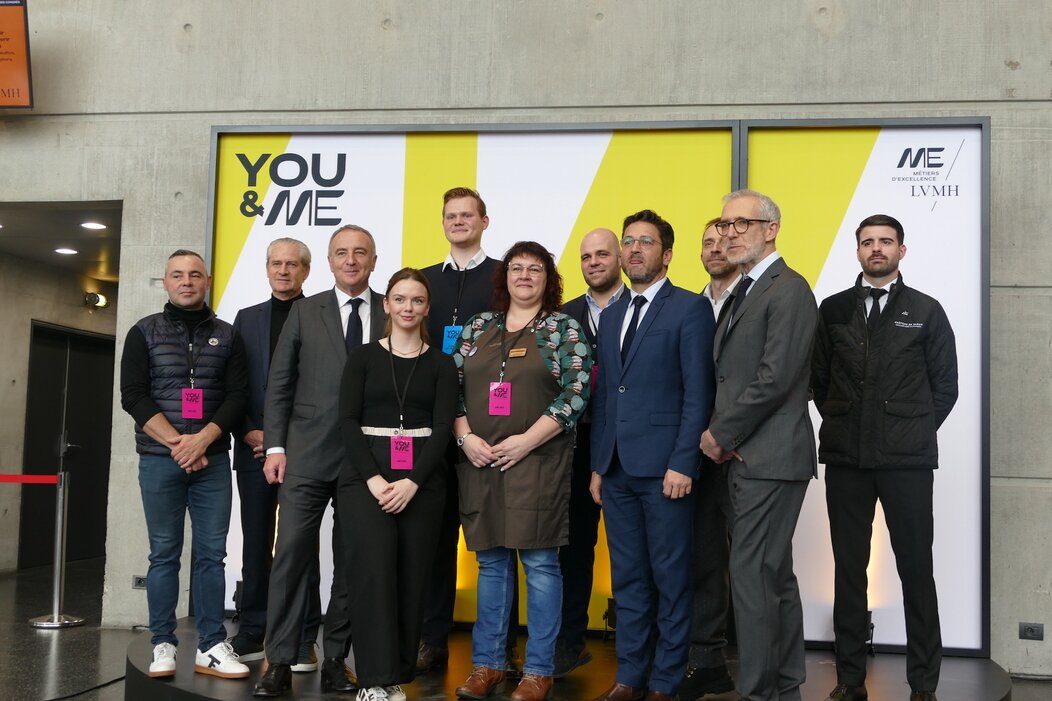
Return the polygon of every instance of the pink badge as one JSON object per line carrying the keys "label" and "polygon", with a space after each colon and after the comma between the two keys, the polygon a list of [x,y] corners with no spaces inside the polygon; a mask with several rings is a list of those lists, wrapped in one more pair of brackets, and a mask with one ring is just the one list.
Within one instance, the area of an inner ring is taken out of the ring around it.
{"label": "pink badge", "polygon": [[489,393],[489,415],[494,416],[509,416],[511,411],[511,383],[507,382],[491,382]]}
{"label": "pink badge", "polygon": [[182,417],[185,419],[203,419],[203,389],[182,388],[181,392],[182,402]]}
{"label": "pink badge", "polygon": [[390,443],[390,453],[391,469],[396,470],[411,470],[413,467],[413,441],[411,437],[399,436],[391,436]]}

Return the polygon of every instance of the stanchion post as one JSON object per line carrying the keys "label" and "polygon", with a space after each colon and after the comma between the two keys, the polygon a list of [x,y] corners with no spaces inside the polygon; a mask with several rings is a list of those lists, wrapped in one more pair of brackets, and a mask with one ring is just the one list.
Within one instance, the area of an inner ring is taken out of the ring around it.
{"label": "stanchion post", "polygon": [[66,547],[66,521],[68,505],[66,490],[66,482],[69,474],[61,470],[57,475],[56,492],[55,540],[54,546],[52,614],[29,619],[32,627],[50,629],[71,627],[83,625],[85,619],[60,613],[63,608]]}

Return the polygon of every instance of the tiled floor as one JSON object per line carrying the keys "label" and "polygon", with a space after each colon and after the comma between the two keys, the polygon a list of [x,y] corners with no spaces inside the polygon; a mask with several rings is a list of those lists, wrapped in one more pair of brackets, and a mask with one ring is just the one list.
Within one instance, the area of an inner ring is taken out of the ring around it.
{"label": "tiled floor", "polygon": [[[6,701],[70,698],[86,701],[118,701],[125,698],[124,676],[127,648],[138,632],[99,628],[103,564],[100,560],[70,563],[67,572],[66,600],[63,612],[86,617],[86,626],[61,630],[37,630],[28,625],[29,618],[51,612],[51,572],[49,567],[0,576],[0,630],[4,631],[4,645],[0,645],[0,689]],[[587,701],[605,689],[613,677],[615,667],[612,643],[592,639],[589,645],[595,658],[591,664],[557,684],[553,701]],[[451,641],[451,662],[448,671],[420,679],[408,688],[409,698],[418,701],[452,698],[452,690],[470,671],[470,636],[458,632]],[[1014,680],[1011,701],[1052,701],[1052,681]],[[809,654],[809,669],[813,678],[828,675],[828,660],[813,662]],[[805,688],[804,701],[821,701],[825,692],[810,688],[822,683],[817,678]],[[708,697],[706,701],[729,701],[737,696],[732,693],[718,697]],[[946,671],[953,660],[948,660],[944,672],[944,684],[948,683]],[[871,701],[883,701],[871,689]],[[902,664],[895,656],[886,656],[894,664]]]}

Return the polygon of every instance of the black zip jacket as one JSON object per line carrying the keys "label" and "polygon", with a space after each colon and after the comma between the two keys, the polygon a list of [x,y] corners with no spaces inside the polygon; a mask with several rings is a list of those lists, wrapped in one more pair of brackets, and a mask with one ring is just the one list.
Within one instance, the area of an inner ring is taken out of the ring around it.
{"label": "black zip jacket", "polygon": [[938,300],[904,285],[901,275],[891,290],[873,333],[869,334],[865,305],[870,289],[861,285],[861,273],[854,286],[821,302],[812,362],[812,387],[814,401],[821,414],[819,460],[827,465],[867,469],[938,468],[937,430],[948,416],[958,397],[958,372],[954,333]]}

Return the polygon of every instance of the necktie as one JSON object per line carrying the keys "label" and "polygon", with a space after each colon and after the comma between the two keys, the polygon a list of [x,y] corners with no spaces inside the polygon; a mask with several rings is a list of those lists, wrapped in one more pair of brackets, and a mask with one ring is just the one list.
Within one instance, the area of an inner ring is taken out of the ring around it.
{"label": "necktie", "polygon": [[348,318],[346,330],[345,342],[348,353],[362,344],[363,338],[363,331],[361,318],[359,312],[359,307],[365,301],[361,298],[349,299],[347,304],[351,305],[351,311]]}
{"label": "necktie", "polygon": [[880,298],[888,292],[882,289],[871,288],[869,294],[872,299],[872,304],[867,319],[868,327],[871,331],[875,328],[881,312],[880,307]]}
{"label": "necktie", "polygon": [[633,310],[632,315],[621,348],[621,354],[622,364],[626,361],[629,350],[630,349],[635,335],[641,308],[646,303],[646,299],[643,295],[638,295],[632,300]]}
{"label": "necktie", "polygon": [[745,298],[748,290],[753,281],[750,277],[744,276],[736,289],[735,296],[731,311],[730,321],[732,321],[736,318],[738,310]]}

